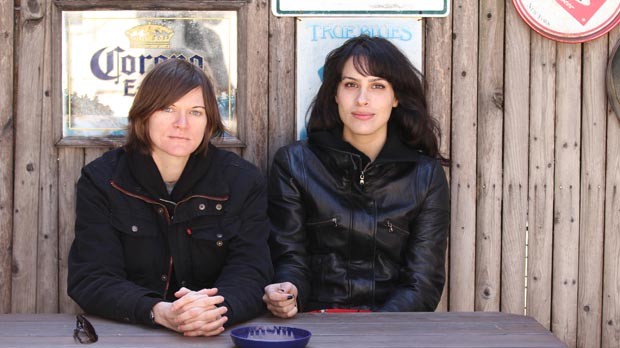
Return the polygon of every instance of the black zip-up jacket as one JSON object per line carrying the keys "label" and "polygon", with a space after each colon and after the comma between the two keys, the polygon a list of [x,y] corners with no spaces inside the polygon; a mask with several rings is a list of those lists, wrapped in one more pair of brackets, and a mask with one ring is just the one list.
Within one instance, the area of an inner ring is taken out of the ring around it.
{"label": "black zip-up jacket", "polygon": [[280,149],[277,153],[270,173],[269,190],[269,215],[272,226],[270,244],[275,270],[275,282],[291,281],[299,290],[298,304],[302,311],[332,308],[369,309],[375,311],[433,311],[439,302],[445,279],[444,263],[450,217],[449,189],[444,172],[438,161],[422,154],[402,143],[390,127],[387,142],[375,161],[371,162],[367,157],[340,138],[341,131],[310,133],[308,142],[300,142]]}
{"label": "black zip-up jacket", "polygon": [[152,158],[120,149],[112,150],[83,168],[77,189],[75,237],[68,260],[68,293],[86,312],[113,319],[146,324],[151,324],[150,310],[158,302],[175,300],[174,293],[181,287],[197,290],[218,287],[218,294],[224,296],[229,325],[250,319],[262,313],[264,308],[261,298],[264,286],[270,282],[273,274],[267,241],[269,232],[265,179],[253,165],[233,154],[210,145],[206,157],[192,155],[173,191],[169,194]]}

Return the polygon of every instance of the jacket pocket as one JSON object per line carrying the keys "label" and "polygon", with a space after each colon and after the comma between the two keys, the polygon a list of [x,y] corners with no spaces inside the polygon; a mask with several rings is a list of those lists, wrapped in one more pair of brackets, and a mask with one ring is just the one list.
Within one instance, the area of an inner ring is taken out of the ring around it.
{"label": "jacket pocket", "polygon": [[408,243],[410,235],[411,234],[408,228],[404,226],[402,222],[398,222],[393,219],[387,219],[378,224],[377,233],[377,245],[380,251],[388,255],[391,259],[399,261],[399,262],[403,260],[405,251],[408,247]]}
{"label": "jacket pocket", "polygon": [[338,216],[329,218],[306,222],[305,226],[306,228],[309,249],[311,253],[325,253],[342,244],[337,234],[338,226]]}
{"label": "jacket pocket", "polygon": [[208,222],[204,222],[198,225],[188,227],[188,234],[194,239],[212,244],[213,244],[217,247],[226,247],[229,243],[231,239],[238,235],[241,225],[241,220],[237,219],[232,219],[224,220],[215,218]]}
{"label": "jacket pocket", "polygon": [[139,238],[154,238],[158,236],[159,227],[155,218],[129,214],[125,212],[112,212],[110,216],[110,224],[116,229],[128,237]]}

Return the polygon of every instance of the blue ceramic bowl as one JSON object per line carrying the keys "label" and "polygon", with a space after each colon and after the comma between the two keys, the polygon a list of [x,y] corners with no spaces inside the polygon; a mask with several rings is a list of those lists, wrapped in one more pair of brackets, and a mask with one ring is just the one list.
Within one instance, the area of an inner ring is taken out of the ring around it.
{"label": "blue ceramic bowl", "polygon": [[302,348],[306,346],[310,340],[311,334],[308,330],[298,328],[283,326],[267,326],[250,326],[235,328],[230,333],[232,339],[235,345],[241,348]]}

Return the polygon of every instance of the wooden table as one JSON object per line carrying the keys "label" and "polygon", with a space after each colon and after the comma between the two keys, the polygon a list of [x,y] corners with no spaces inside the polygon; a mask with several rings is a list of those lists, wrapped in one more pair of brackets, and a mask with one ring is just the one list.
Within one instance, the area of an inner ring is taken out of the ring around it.
{"label": "wooden table", "polygon": [[[267,316],[239,325],[284,325],[304,328],[313,332],[308,347],[440,347],[567,347],[550,332],[530,317],[501,313],[485,312],[463,313],[408,313],[300,314],[294,319],[285,320]],[[228,331],[217,337],[186,337],[164,329],[156,329],[135,325],[110,321],[92,316],[87,316],[95,328],[99,338],[97,343],[90,345],[81,345],[72,338],[76,316],[68,314],[0,314],[0,347],[72,347],[87,346],[95,348],[110,347],[199,347],[203,348],[234,347]]]}

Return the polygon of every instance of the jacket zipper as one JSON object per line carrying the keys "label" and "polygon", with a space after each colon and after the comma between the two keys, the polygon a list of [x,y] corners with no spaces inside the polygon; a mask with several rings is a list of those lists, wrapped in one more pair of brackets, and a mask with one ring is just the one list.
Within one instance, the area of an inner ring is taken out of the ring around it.
{"label": "jacket zipper", "polygon": [[391,221],[387,220],[386,223],[386,224],[388,228],[388,230],[390,233],[394,231],[393,225]]}
{"label": "jacket zipper", "polygon": [[359,184],[362,186],[366,185],[365,184],[365,172],[372,163],[373,162],[370,162],[362,169],[359,178]]}
{"label": "jacket zipper", "polygon": [[327,220],[320,221],[307,223],[308,226],[320,225],[331,222],[332,224],[333,222],[334,227],[336,227],[338,226],[336,217],[334,217]]}

